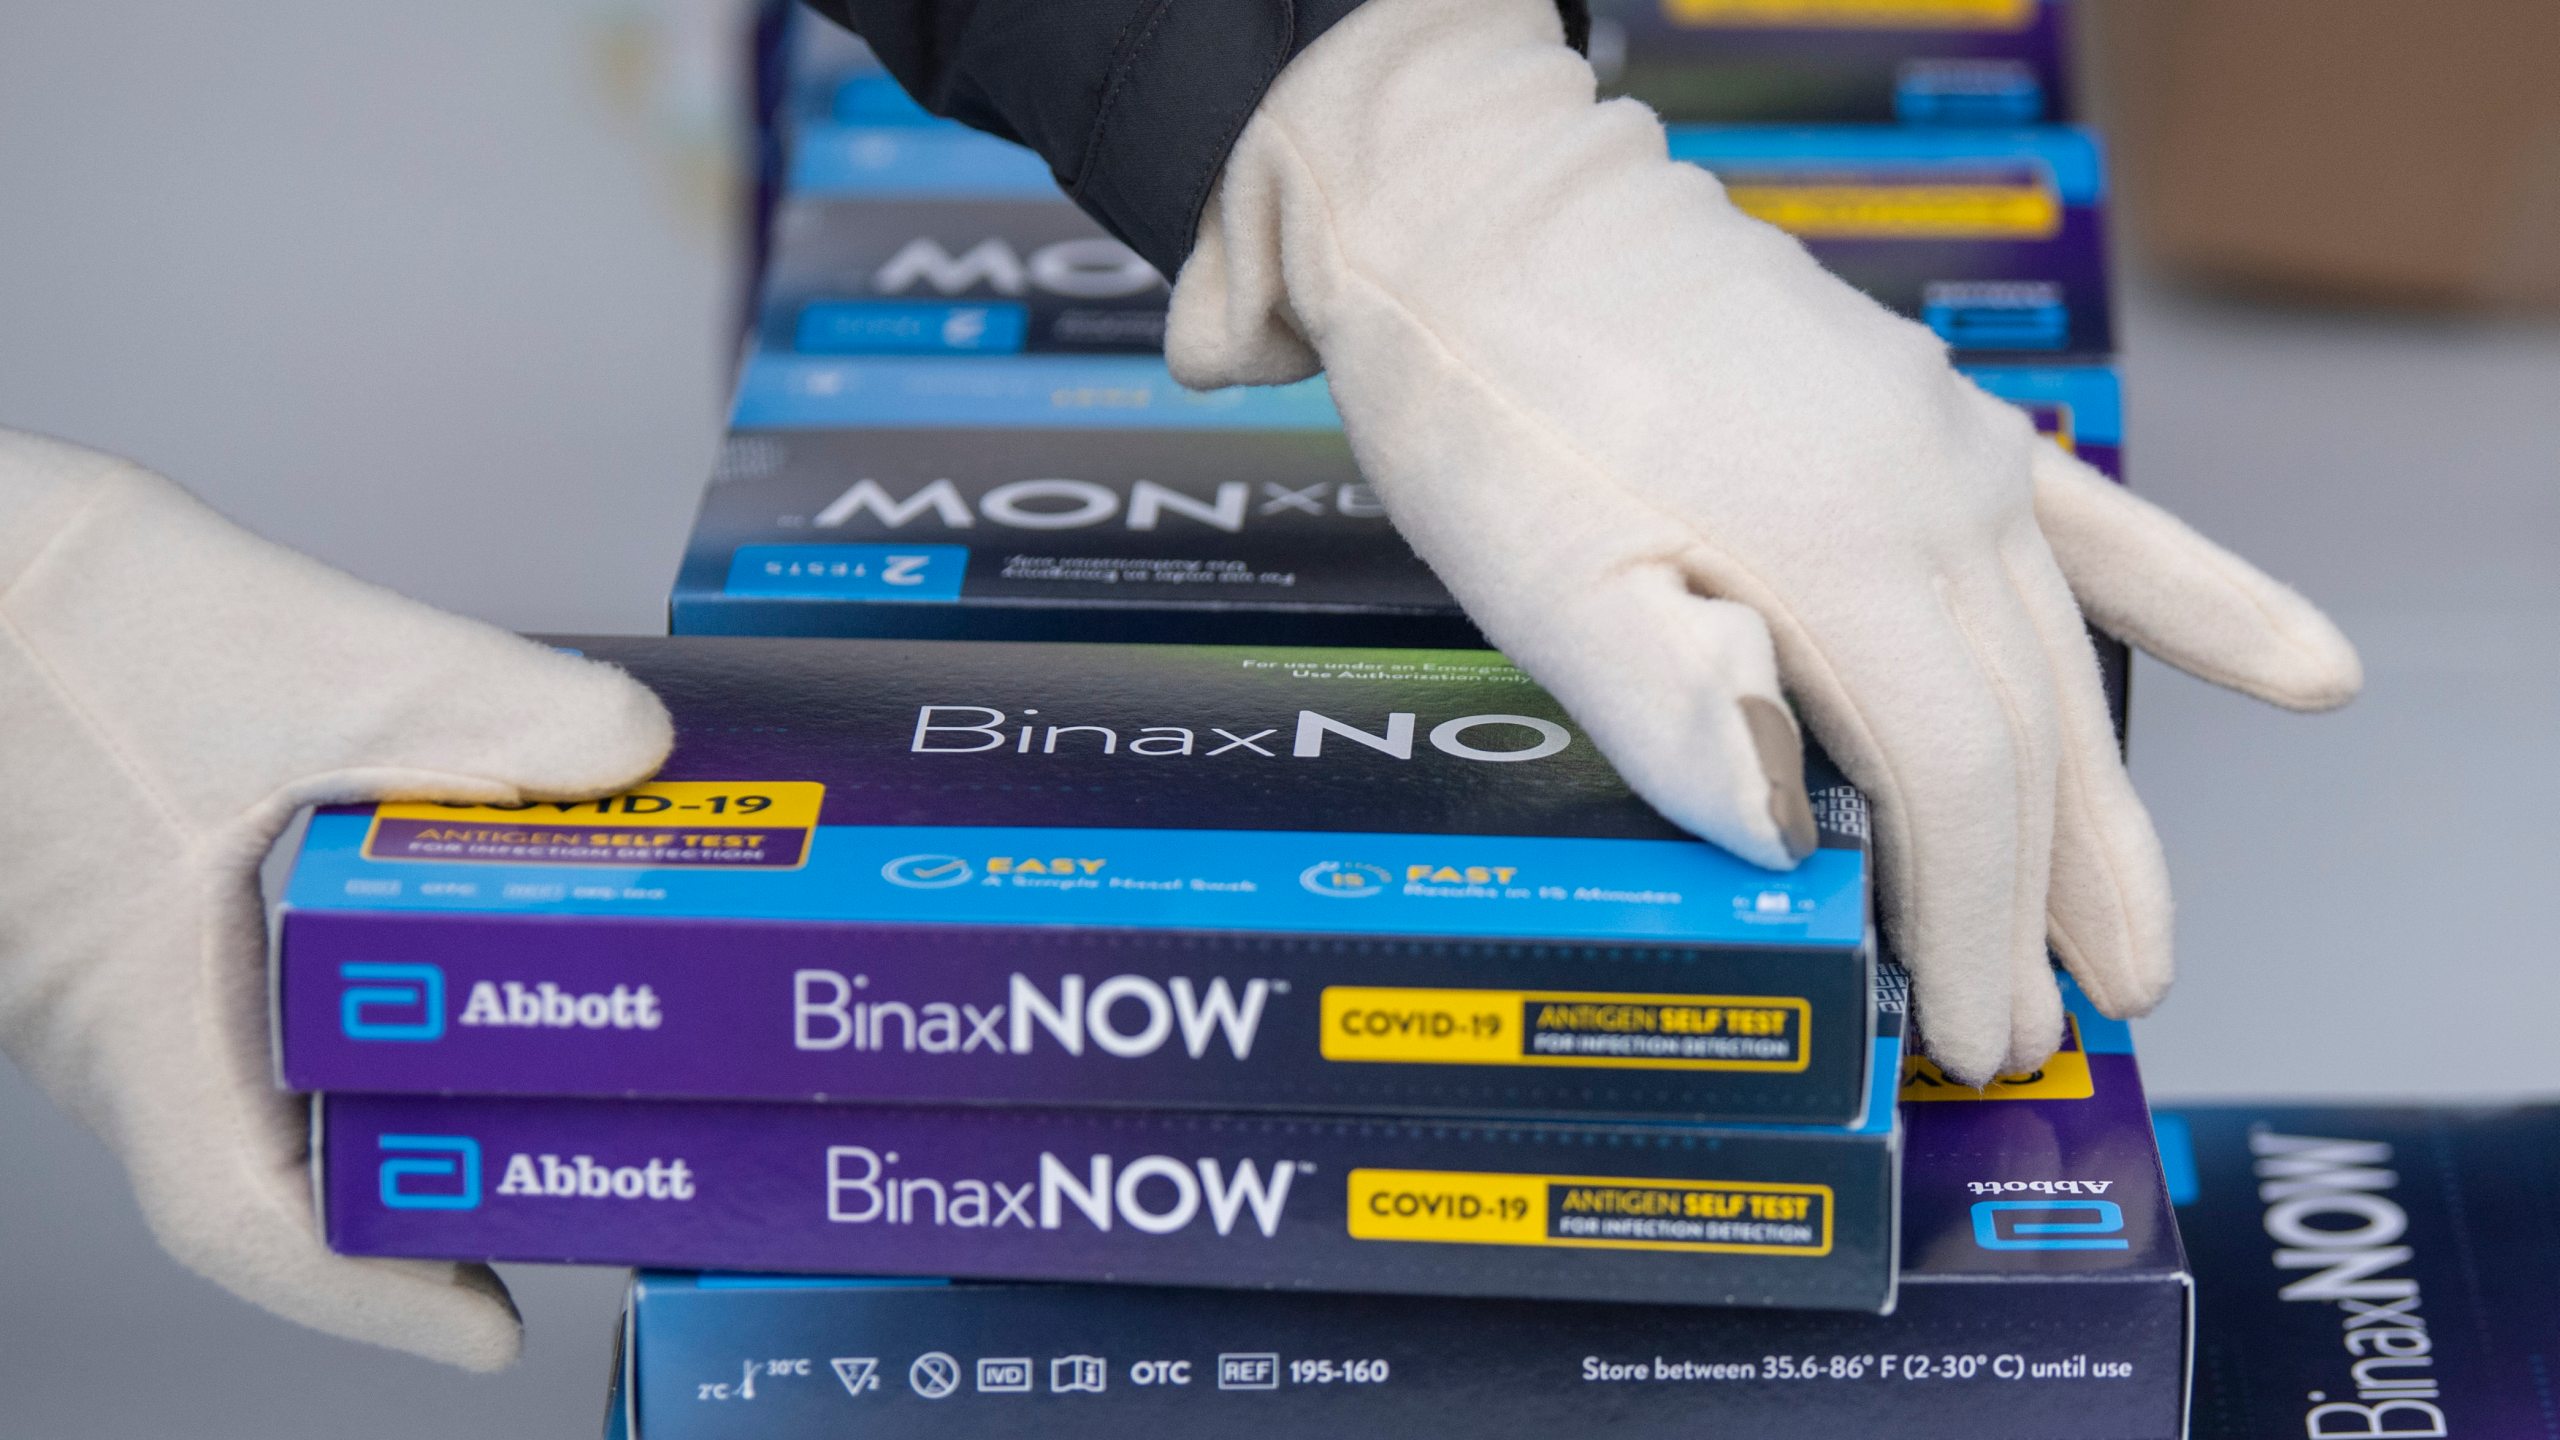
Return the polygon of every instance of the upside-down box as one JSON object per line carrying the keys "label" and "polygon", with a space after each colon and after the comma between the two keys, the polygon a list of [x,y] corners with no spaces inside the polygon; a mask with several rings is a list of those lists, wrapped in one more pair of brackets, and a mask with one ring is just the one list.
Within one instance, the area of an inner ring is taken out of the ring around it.
{"label": "upside-down box", "polygon": [[2452,1436],[2536,1436],[2554,1433],[2553,1336],[2560,1323],[2560,1233],[2551,1198],[2560,1190],[2560,1109],[2549,1105],[2460,1108],[2265,1103],[2174,1108],[2160,1115],[2160,1142],[2199,1281],[2200,1315],[2194,1434],[2201,1440],[2297,1435],[2333,1440],[2432,1440]]}
{"label": "upside-down box", "polygon": [[[1298,387],[1195,395],[1174,386],[1160,361],[1131,356],[1042,356],[983,361],[882,357],[816,358],[763,353],[750,363],[719,472],[708,489],[670,603],[675,633],[1387,646],[1481,644],[1463,612],[1401,539],[1357,467],[1322,391]],[[2121,467],[2121,411],[2116,373],[2105,366],[1968,366],[1977,384],[2029,410],[2046,433],[2111,474]]]}
{"label": "upside-down box", "polygon": [[[2172,1440],[2183,1433],[2189,1291],[2125,1031],[2074,1003],[2075,1045],[2036,1078],[1975,1097],[1906,1101],[1902,1284],[1891,1316],[954,1282],[930,1284],[646,1274],[636,1283],[623,1352],[626,1419],[640,1440],[786,1440],[851,1433],[886,1440],[965,1440],[1003,1432],[1104,1440],[1136,1434],[1247,1434],[1279,1440],[1398,1434],[1541,1440],[1575,1433],[1666,1440],[1705,1435],[1787,1435],[1809,1440]],[[1917,1068],[1906,1095],[1949,1096]]]}
{"label": "upside-down box", "polygon": [[[759,313],[758,342],[769,354],[978,356],[1161,351],[1169,289],[1160,273],[1059,196],[1047,168],[1018,147],[967,132],[910,127],[816,126],[797,135],[790,188],[780,205]],[[1669,154],[1717,171],[1738,207],[1793,233],[1838,277],[1934,330],[1965,358],[2104,356],[2112,344],[2103,219],[2105,169],[2093,138],[2072,128],[1980,130],[1673,126]]]}
{"label": "upside-down box", "polygon": [[776,427],[733,434],[705,500],[670,605],[675,634],[888,635],[923,638],[1400,646],[1482,644],[1455,601],[1397,534],[1336,429],[1315,427],[1204,431],[1183,428],[1063,429],[992,425],[984,429]]}
{"label": "upside-down box", "polygon": [[681,639],[572,641],[651,684],[674,712],[679,744],[657,781],[630,795],[576,805],[339,807],[313,818],[287,894],[278,971],[283,1080],[293,1089],[1356,1112],[1855,1122],[1868,1106],[1872,1048],[1864,801],[1811,756],[1822,845],[1793,872],[1767,872],[1680,832],[1632,795],[1554,702],[1491,652]]}

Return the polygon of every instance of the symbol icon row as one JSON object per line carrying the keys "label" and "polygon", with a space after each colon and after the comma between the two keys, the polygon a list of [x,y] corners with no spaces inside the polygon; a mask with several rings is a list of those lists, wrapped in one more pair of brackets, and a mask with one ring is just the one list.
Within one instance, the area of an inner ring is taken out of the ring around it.
{"label": "symbol icon row", "polygon": [[[1217,1356],[1217,1388],[1224,1390],[1276,1390],[1279,1386],[1279,1356],[1271,1352],[1228,1352]],[[966,1372],[963,1362],[947,1352],[932,1351],[916,1356],[907,1369],[908,1384],[916,1395],[929,1400],[943,1399],[960,1391]],[[975,1389],[985,1394],[1028,1394],[1035,1390],[1039,1363],[1031,1357],[985,1357],[975,1361]],[[1050,1359],[1048,1391],[1055,1394],[1106,1392],[1110,1365],[1103,1356],[1069,1355]],[[857,1397],[881,1389],[877,1357],[836,1357],[828,1363],[850,1396]],[[1190,1363],[1186,1361],[1151,1361],[1132,1366],[1132,1374],[1140,1384],[1189,1384]]]}
{"label": "symbol icon row", "polygon": [[[956,1393],[962,1384],[963,1364],[947,1352],[934,1351],[919,1355],[908,1368],[910,1388],[923,1399],[941,1399]],[[1108,1363],[1102,1356],[1072,1355],[1051,1359],[1049,1367],[1051,1393],[1101,1393],[1107,1388]],[[1035,1389],[1036,1362],[1028,1357],[988,1357],[976,1361],[976,1389],[982,1393],[1030,1393]],[[861,1365],[861,1373],[868,1381],[871,1361],[836,1361],[840,1377],[849,1363]],[[847,1389],[856,1396],[877,1383],[857,1386],[848,1378]]]}

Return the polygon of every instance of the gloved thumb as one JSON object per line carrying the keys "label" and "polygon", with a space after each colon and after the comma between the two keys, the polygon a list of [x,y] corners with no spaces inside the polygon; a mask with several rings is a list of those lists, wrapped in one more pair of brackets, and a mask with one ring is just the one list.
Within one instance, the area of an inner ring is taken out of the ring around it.
{"label": "gloved thumb", "polygon": [[399,666],[352,668],[347,678],[362,694],[344,713],[356,720],[303,759],[310,773],[283,798],[297,805],[367,800],[426,800],[484,803],[591,798],[635,786],[657,770],[673,745],[673,724],[658,698],[620,669],[495,629],[420,608],[426,623],[409,628],[416,643]]}
{"label": "gloved thumb", "polygon": [[2352,645],[2330,620],[2303,597],[2055,446],[2039,445],[2034,461],[2034,511],[2047,542],[2085,615],[2100,628],[2191,674],[2295,711],[2319,711],[2343,705],[2362,687],[2362,668]]}
{"label": "gloved thumb", "polygon": [[479,1266],[347,1260],[325,1250],[305,1167],[310,1150],[303,1101],[274,1091],[269,1070],[260,861],[299,803],[384,796],[487,801],[602,794],[646,779],[672,743],[664,707],[629,677],[366,585],[242,531],[141,467],[57,441],[0,431],[0,625],[0,786],[12,796],[0,822],[0,1048],[117,1151],[155,1235],[184,1263],[260,1305],[318,1328],[480,1370],[502,1367],[517,1353],[518,1322],[494,1276]]}
{"label": "gloved thumb", "polygon": [[[169,787],[171,799],[193,819],[211,823],[256,810],[279,828],[295,804],[380,797],[497,801],[600,795],[645,779],[668,753],[672,730],[661,704],[628,676],[365,583],[231,524],[166,479],[110,457],[90,455],[84,502],[53,544],[57,554],[136,553],[156,557],[153,584],[135,586],[104,567],[53,566],[27,575],[11,601],[19,625],[96,718],[123,731],[116,743]],[[16,436],[23,446],[67,446]]]}

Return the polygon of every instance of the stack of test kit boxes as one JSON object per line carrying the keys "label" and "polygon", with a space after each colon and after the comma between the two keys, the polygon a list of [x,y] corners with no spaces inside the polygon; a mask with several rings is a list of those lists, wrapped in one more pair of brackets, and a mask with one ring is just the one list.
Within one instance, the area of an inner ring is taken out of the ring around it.
{"label": "stack of test kit boxes", "polygon": [[[763,247],[730,435],[671,600],[672,639],[559,641],[627,668],[668,700],[679,746],[657,782],[589,805],[348,807],[314,818],[283,913],[276,1002],[283,1078],[319,1101],[319,1190],[329,1242],[349,1254],[638,1265],[612,1415],[632,1436],[1126,1434],[1135,1426],[1522,1436],[1604,1423],[1640,1436],[1787,1424],[1807,1435],[2173,1436],[2184,1421],[2188,1289],[2127,1036],[2072,995],[2070,1044],[2046,1070],[1974,1093],[1903,1057],[1900,972],[1873,954],[1864,801],[1809,756],[1822,848],[1779,876],[1689,839],[1633,797],[1554,701],[1492,652],[1392,530],[1320,384],[1193,395],[1162,364],[1165,280],[1063,200],[1031,154],[925,115],[842,33],[801,14],[766,27]],[[2058,7],[2014,0],[1598,4],[1593,51],[1605,77],[1681,119],[1761,114],[1798,125],[1674,124],[1672,147],[1863,290],[1947,337],[1969,374],[2100,468],[2121,473],[2098,150],[2059,118]],[[1720,66],[1785,80],[1790,100],[1744,112],[1679,104]],[[2105,646],[2120,718],[2122,651]]]}
{"label": "stack of test kit boxes", "polygon": [[1774,876],[1688,838],[1633,797],[1556,705],[1491,652],[680,638],[576,642],[660,692],[680,734],[661,779],[627,796],[580,805],[363,807],[314,817],[283,915],[278,1022],[288,1085],[322,1092],[321,1192],[330,1242],[346,1253],[1879,1310],[1892,1300],[1898,1024],[1875,1024],[1862,801],[1815,763],[1824,845],[1796,871]]}

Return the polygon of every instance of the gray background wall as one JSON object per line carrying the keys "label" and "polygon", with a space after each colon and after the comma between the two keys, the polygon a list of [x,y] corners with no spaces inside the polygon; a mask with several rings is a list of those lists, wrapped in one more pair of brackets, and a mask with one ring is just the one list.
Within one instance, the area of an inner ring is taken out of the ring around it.
{"label": "gray background wall", "polygon": [[[675,40],[710,30],[726,0],[454,0],[428,7],[275,0],[251,6],[15,0],[0,9],[0,420],[137,455],[264,533],[433,602],[525,629],[650,631],[711,457],[724,387],[731,256],[704,181],[702,69]],[[2560,783],[2560,333],[2459,324],[2341,319],[2181,299],[2136,285],[2126,308],[2136,483],[2327,604],[2365,648],[2371,692],[2343,715],[2298,721],[2147,665],[2136,678],[2135,771],[2168,839],[2181,895],[2182,986],[2139,1036],[2161,1094],[2499,1095],[2560,1090],[2544,1031],[2557,989],[2544,940]],[[293,1330],[195,1280],[157,1255],[106,1155],[0,1066],[0,1437],[592,1435],[620,1278],[608,1272],[515,1270],[531,1332],[524,1366],[478,1379]]]}

